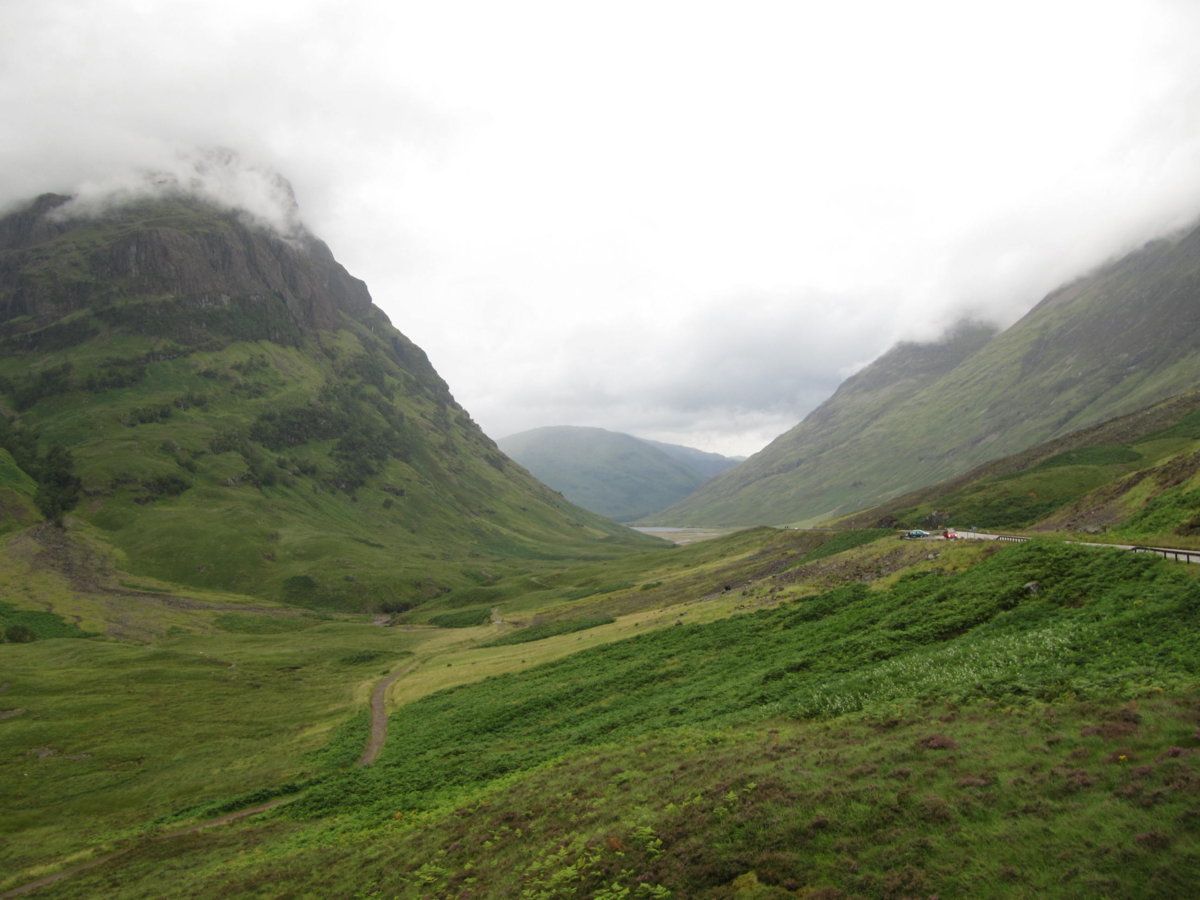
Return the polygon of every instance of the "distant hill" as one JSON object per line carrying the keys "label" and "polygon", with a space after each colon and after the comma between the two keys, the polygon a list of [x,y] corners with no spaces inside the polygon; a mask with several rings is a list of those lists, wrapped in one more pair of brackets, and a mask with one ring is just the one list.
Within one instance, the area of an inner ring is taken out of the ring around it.
{"label": "distant hill", "polygon": [[731,457],[686,446],[660,442],[642,438],[644,442],[661,450],[687,467],[706,480],[727,471],[745,460],[744,456]]}
{"label": "distant hill", "polygon": [[664,521],[680,525],[717,525],[807,523],[879,504],[897,495],[1113,417],[1130,413],[1200,384],[1200,228],[1177,237],[1157,241],[1053,292],[1012,327],[993,337],[978,328],[961,329],[933,345],[901,344],[845,382],[830,399],[795,427],[733,471],[720,476],[663,514]]}
{"label": "distant hill", "polygon": [[63,514],[115,550],[127,570],[175,583],[280,598],[299,604],[348,608],[402,608],[496,576],[495,566],[540,558],[601,557],[652,542],[565,502],[505,457],[460,407],[421,349],[394,328],[372,301],[365,285],[338,265],[326,245],[305,231],[283,236],[180,193],[121,206],[96,217],[61,217],[69,198],[47,194],[0,222],[0,426],[0,508],[11,523],[35,520],[34,502],[51,519]]}
{"label": "distant hill", "polygon": [[543,482],[563,494],[569,501],[618,521],[632,521],[657,512],[684,497],[710,478],[736,465],[737,460],[688,447],[652,441],[598,428],[566,426],[549,426],[511,435],[498,442],[501,449]]}

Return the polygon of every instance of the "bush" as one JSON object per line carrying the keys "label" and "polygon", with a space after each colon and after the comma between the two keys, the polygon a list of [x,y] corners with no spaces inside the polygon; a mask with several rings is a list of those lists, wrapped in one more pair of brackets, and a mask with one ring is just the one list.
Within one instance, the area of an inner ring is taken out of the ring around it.
{"label": "bush", "polygon": [[82,482],[74,473],[74,462],[70,451],[60,445],[53,445],[44,457],[28,470],[39,484],[33,500],[45,518],[53,524],[61,526],[63,515],[77,505],[82,491]]}
{"label": "bush", "polygon": [[11,624],[4,631],[4,639],[11,643],[28,643],[36,640],[36,636],[33,630],[27,626],[22,624]]}
{"label": "bush", "polygon": [[13,404],[18,411],[23,411],[33,406],[42,399],[69,391],[72,387],[70,378],[73,368],[69,362],[59,366],[48,369],[27,377],[15,385],[12,390]]}
{"label": "bush", "polygon": [[397,614],[405,612],[413,608],[413,603],[392,599],[381,602],[379,608],[382,613],[393,614]]}

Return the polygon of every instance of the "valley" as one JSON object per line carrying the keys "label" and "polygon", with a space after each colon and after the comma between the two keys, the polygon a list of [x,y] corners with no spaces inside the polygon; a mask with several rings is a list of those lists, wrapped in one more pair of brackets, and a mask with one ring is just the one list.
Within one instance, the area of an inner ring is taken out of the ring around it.
{"label": "valley", "polygon": [[[852,377],[794,433],[746,463],[588,428],[540,435],[543,451],[589,477],[591,488],[625,484],[626,513],[682,526],[626,528],[543,485],[482,432],[430,364],[312,234],[279,235],[186,194],[120,206],[97,217],[58,217],[68,198],[49,194],[0,221],[0,827],[0,896],[766,897],[967,895],[1183,895],[1200,880],[1200,566],[1122,548],[1140,545],[1199,549],[1200,433],[1184,344],[1088,401],[1059,407],[1055,427],[1013,429],[980,450],[935,460],[890,437],[896,414],[961,417],[919,399],[966,365],[989,385],[1045,314],[1069,334],[1071,309],[1093,310],[1138,269],[1128,260],[1051,297],[1015,333],[964,325],[932,345],[903,344]],[[804,498],[811,528],[760,524],[791,512],[797,482],[867,457],[895,481],[823,487]],[[787,447],[816,450],[773,471],[762,505],[702,506]],[[1190,260],[1191,235],[1136,258],[1175,302]],[[1050,405],[1045,345],[1024,363],[1041,389],[1020,401]],[[985,540],[903,540],[904,530],[957,527]],[[664,513],[651,486],[694,492]],[[1010,397],[991,429],[1021,413]]]}

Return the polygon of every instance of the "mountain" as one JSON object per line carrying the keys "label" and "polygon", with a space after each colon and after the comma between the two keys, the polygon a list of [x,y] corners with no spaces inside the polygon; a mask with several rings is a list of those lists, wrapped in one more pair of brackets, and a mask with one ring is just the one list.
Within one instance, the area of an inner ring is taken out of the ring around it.
{"label": "mountain", "polygon": [[745,460],[745,456],[730,457],[720,454],[685,446],[643,439],[644,442],[662,451],[686,466],[706,480],[727,471]]}
{"label": "mountain", "polygon": [[1159,240],[1053,292],[1014,325],[988,340],[981,329],[963,329],[934,345],[900,345],[844,383],[832,397],[797,426],[736,469],[717,478],[659,517],[674,524],[806,523],[872,506],[906,491],[943,480],[978,465],[1140,408],[1191,388],[1200,378],[1200,228]]}
{"label": "mountain", "polygon": [[688,447],[651,441],[598,428],[566,426],[550,426],[515,434],[498,441],[500,448],[544,483],[561,492],[568,500],[592,511],[619,521],[632,521],[654,513],[685,497],[712,476],[737,464],[736,460]]}
{"label": "mountain", "polygon": [[565,502],[505,457],[459,406],[422,351],[391,325],[363,284],[338,264],[326,245],[302,229],[281,235],[248,218],[177,191],[96,212],[75,214],[68,196],[46,195],[0,220],[0,403],[6,419],[0,438],[0,507],[29,520],[33,501],[50,520],[67,513],[73,532],[104,543],[126,571],[170,582],[340,608],[406,608],[462,585],[485,583],[507,561],[605,556],[643,545],[644,538]]}

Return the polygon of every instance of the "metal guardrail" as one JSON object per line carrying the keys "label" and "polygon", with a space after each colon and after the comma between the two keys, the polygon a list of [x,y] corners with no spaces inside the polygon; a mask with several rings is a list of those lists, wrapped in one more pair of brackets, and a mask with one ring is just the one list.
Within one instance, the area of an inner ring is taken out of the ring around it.
{"label": "metal guardrail", "polygon": [[1200,563],[1200,552],[1169,548],[1161,548],[1142,546],[1135,546],[1131,548],[1131,552],[1140,553],[1150,553],[1155,554],[1167,559],[1191,563]]}
{"label": "metal guardrail", "polygon": [[[1165,559],[1194,564],[1200,564],[1200,550],[1189,550],[1177,548],[1168,548],[1139,545],[1132,546],[1126,545],[1092,543],[1076,541],[1067,541],[1067,543],[1093,547],[1123,550],[1136,553],[1148,553],[1158,555]],[[966,534],[986,540],[1015,543],[1023,543],[1032,540],[1028,536],[1008,534],[991,534],[972,530]],[[941,535],[933,534],[930,538],[937,538]]]}

